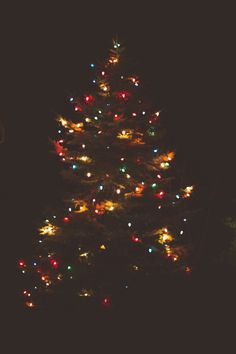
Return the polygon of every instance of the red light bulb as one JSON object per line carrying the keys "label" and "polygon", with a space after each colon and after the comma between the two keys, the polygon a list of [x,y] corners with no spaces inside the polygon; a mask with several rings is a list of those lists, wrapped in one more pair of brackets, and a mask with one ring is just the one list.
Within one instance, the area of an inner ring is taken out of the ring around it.
{"label": "red light bulb", "polygon": [[109,298],[107,297],[106,297],[102,300],[102,304],[105,306],[109,306],[111,303]]}
{"label": "red light bulb", "polygon": [[25,262],[22,260],[20,260],[19,263],[19,267],[21,267],[21,268],[25,266]]}
{"label": "red light bulb", "polygon": [[137,235],[133,235],[131,238],[131,240],[136,243],[142,242],[141,241]]}
{"label": "red light bulb", "polygon": [[63,221],[64,219],[64,222],[69,222],[69,218],[68,217],[64,217]]}
{"label": "red light bulb", "polygon": [[58,267],[58,263],[55,259],[51,259],[53,260],[50,260],[50,262],[53,267],[53,268],[57,269]]}
{"label": "red light bulb", "polygon": [[160,199],[163,199],[165,192],[163,191],[158,192],[160,193],[155,194],[156,197]]}
{"label": "red light bulb", "polygon": [[94,98],[90,95],[86,95],[88,96],[85,96],[85,101],[88,103],[92,101],[93,99]]}

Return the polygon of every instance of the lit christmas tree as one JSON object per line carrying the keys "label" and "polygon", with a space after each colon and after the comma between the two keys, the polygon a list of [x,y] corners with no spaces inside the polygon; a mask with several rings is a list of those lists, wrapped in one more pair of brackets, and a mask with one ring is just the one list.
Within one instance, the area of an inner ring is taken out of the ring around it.
{"label": "lit christmas tree", "polygon": [[187,273],[191,271],[188,261],[185,233],[187,221],[181,206],[181,200],[190,198],[194,186],[178,186],[178,180],[173,175],[175,153],[165,148],[160,121],[160,109],[150,106],[141,95],[142,86],[138,77],[133,74],[126,74],[122,57],[123,49],[117,41],[113,41],[113,46],[108,58],[103,65],[90,64],[92,75],[90,91],[82,97],[69,97],[69,113],[58,117],[59,131],[54,144],[57,155],[64,165],[63,174],[70,183],[68,195],[60,211],[49,216],[39,228],[35,242],[36,248],[35,257],[31,261],[19,260],[19,267],[29,285],[23,292],[24,302],[27,307],[38,308],[45,306],[51,302],[77,304],[85,297],[105,306],[109,306],[134,283],[141,282],[143,278],[155,275],[158,282],[158,274],[181,272]]}

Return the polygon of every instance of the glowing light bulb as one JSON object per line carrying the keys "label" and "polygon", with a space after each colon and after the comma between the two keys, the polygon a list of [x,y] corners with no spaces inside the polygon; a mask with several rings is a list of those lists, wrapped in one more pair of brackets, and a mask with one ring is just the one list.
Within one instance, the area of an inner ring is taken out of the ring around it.
{"label": "glowing light bulb", "polygon": [[73,170],[77,169],[77,165],[73,164],[72,166]]}
{"label": "glowing light bulb", "polygon": [[102,70],[102,76],[106,75],[105,74],[104,70],[103,72]]}
{"label": "glowing light bulb", "polygon": [[69,212],[73,211],[72,210],[72,208],[68,208]]}
{"label": "glowing light bulb", "polygon": [[102,302],[103,305],[108,306],[110,305],[110,299],[107,297],[103,299]]}
{"label": "glowing light bulb", "polygon": [[132,223],[130,221],[128,224],[128,227],[131,227],[132,225]]}
{"label": "glowing light bulb", "polygon": [[96,67],[95,66],[95,64],[91,63],[90,66],[92,68]]}
{"label": "glowing light bulb", "polygon": [[67,268],[67,270],[72,270],[72,269],[71,265],[68,265]]}
{"label": "glowing light bulb", "polygon": [[73,133],[74,131],[75,130],[71,129],[70,128],[69,133]]}
{"label": "glowing light bulb", "polygon": [[136,117],[137,115],[134,111],[132,114],[133,117]]}
{"label": "glowing light bulb", "polygon": [[64,219],[64,222],[69,222],[69,218],[68,217],[64,217],[63,221]]}
{"label": "glowing light bulb", "polygon": [[179,199],[180,199],[180,197],[177,193],[176,198]]}
{"label": "glowing light bulb", "polygon": [[155,115],[158,117],[160,114],[160,112],[156,112]]}
{"label": "glowing light bulb", "polygon": [[61,130],[58,130],[59,135],[61,132]]}
{"label": "glowing light bulb", "polygon": [[103,190],[104,187],[101,185],[99,186],[99,190]]}
{"label": "glowing light bulb", "polygon": [[82,144],[82,145],[83,150],[86,146],[85,144]]}
{"label": "glowing light bulb", "polygon": [[131,237],[131,239],[132,241],[136,243],[142,242],[141,241],[138,236],[134,235]]}
{"label": "glowing light bulb", "polygon": [[91,177],[92,174],[89,172],[86,174],[88,178]]}
{"label": "glowing light bulb", "polygon": [[58,262],[57,261],[52,259],[50,262],[51,264],[54,268],[58,268]]}
{"label": "glowing light bulb", "polygon": [[71,103],[72,101],[73,103],[74,98],[72,97],[69,99]]}
{"label": "glowing light bulb", "polygon": [[128,174],[126,174],[126,178],[129,179],[132,177]]}
{"label": "glowing light bulb", "polygon": [[116,191],[117,194],[120,194],[121,192],[122,191],[118,188]]}
{"label": "glowing light bulb", "polygon": [[22,259],[20,262],[19,260],[19,265],[20,267],[24,267],[25,265],[25,263]]}
{"label": "glowing light bulb", "polygon": [[182,229],[180,232],[180,234],[181,236],[184,232]]}

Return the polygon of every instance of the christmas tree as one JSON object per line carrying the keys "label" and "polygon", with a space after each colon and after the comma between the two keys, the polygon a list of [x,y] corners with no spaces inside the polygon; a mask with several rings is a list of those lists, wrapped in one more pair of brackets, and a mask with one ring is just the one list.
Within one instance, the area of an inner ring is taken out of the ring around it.
{"label": "christmas tree", "polygon": [[20,270],[26,279],[27,288],[23,290],[24,303],[28,307],[42,307],[51,304],[78,304],[84,297],[108,307],[132,287],[134,283],[142,282],[145,277],[154,276],[158,282],[158,275],[179,272],[186,274],[191,271],[188,261],[187,243],[185,229],[187,223],[181,201],[190,197],[194,186],[180,186],[178,178],[173,176],[175,152],[166,148],[160,119],[161,111],[145,99],[142,86],[138,77],[131,73],[127,73],[122,46],[115,40],[107,58],[102,65],[90,64],[92,79],[87,93],[81,97],[70,97],[66,114],[56,117],[59,125],[57,136],[53,142],[56,153],[63,166],[63,175],[68,182],[67,193],[59,211],[47,217],[39,228],[35,241],[35,257],[28,261],[22,259],[18,262]]}

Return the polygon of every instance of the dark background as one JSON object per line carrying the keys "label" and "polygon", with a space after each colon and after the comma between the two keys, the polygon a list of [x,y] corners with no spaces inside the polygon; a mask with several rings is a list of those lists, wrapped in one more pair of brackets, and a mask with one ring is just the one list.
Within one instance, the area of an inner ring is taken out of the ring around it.
{"label": "dark background", "polygon": [[178,4],[168,2],[165,6],[157,1],[155,5],[147,3],[110,2],[106,4],[81,3],[41,5],[40,3],[18,4],[10,4],[2,7],[0,24],[1,28],[1,119],[6,129],[5,143],[1,145],[1,197],[3,201],[3,225],[7,227],[2,236],[7,252],[14,255],[13,263],[31,251],[31,242],[37,222],[41,217],[45,208],[58,202],[63,191],[63,182],[59,175],[59,166],[50,152],[49,138],[53,137],[56,130],[55,116],[69,96],[85,87],[89,64],[105,57],[111,45],[111,40],[117,35],[119,39],[127,48],[127,55],[134,63],[150,94],[163,111],[169,141],[176,147],[179,158],[189,176],[198,185],[204,205],[219,206],[220,211],[226,210],[232,199],[236,194],[234,166],[235,162],[235,133],[233,128],[234,110],[229,109],[233,96],[233,90],[229,87],[233,80],[232,59],[233,51],[233,18],[231,9],[217,4],[200,5],[189,2]]}

